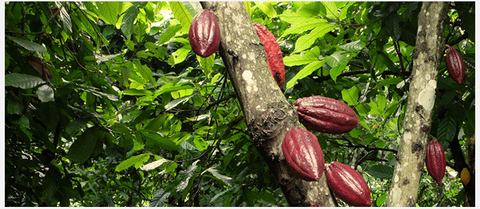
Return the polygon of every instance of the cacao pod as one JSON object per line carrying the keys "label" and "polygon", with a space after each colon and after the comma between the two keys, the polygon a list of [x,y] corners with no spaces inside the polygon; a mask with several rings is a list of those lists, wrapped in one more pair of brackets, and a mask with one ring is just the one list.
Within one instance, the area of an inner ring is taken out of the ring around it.
{"label": "cacao pod", "polygon": [[461,172],[461,180],[464,185],[467,185],[469,183],[470,179],[470,174],[467,168],[463,168]]}
{"label": "cacao pod", "polygon": [[323,152],[319,144],[316,136],[312,133],[303,128],[299,127],[298,128],[294,128],[288,131],[287,132],[284,139],[282,143],[282,150],[285,157],[287,163],[290,169],[294,174],[298,178],[302,179],[306,181],[318,181],[322,176],[325,164]]}
{"label": "cacao pod", "polygon": [[426,163],[427,169],[429,173],[434,179],[437,183],[439,185],[441,185],[442,180],[445,173],[446,167],[446,160],[444,150],[440,143],[439,143],[437,139],[433,139],[435,140],[432,140],[428,143],[426,159]]}
{"label": "cacao pod", "polygon": [[267,61],[271,72],[279,87],[282,88],[285,81],[285,70],[282,53],[278,43],[275,38],[273,34],[264,26],[259,23],[254,23],[254,27],[259,37],[262,42],[266,52],[267,56]]}
{"label": "cacao pod", "polygon": [[310,207],[322,207],[322,205],[320,204],[312,204],[314,205],[310,205]]}
{"label": "cacao pod", "polygon": [[448,47],[446,57],[446,62],[448,71],[451,78],[459,84],[463,82],[465,75],[466,68],[465,67],[465,63],[463,58],[459,52],[453,47]]}
{"label": "cacao pod", "polygon": [[207,57],[213,54],[218,49],[220,42],[220,29],[218,24],[216,15],[211,11],[207,9],[204,9],[193,18],[191,25],[189,29],[189,40],[193,51],[198,55],[202,57]]}
{"label": "cacao pod", "polygon": [[330,98],[319,96],[310,96],[312,97],[300,98],[296,100],[295,104],[300,121],[307,129],[320,132],[334,134],[340,134],[349,132],[360,124],[358,117],[353,109],[343,102]]}
{"label": "cacao pod", "polygon": [[342,200],[346,203],[351,206],[356,206],[371,207],[371,201],[370,190],[366,182],[363,178],[362,175],[347,165],[335,161],[326,167],[325,173],[328,186],[336,196]]}

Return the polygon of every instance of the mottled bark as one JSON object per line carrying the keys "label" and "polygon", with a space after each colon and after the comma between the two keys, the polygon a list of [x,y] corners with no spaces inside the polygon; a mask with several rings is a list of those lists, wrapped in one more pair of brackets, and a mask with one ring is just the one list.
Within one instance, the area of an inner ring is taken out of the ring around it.
{"label": "mottled bark", "polygon": [[427,144],[430,139],[429,134],[430,130],[432,109],[435,101],[435,92],[437,85],[437,73],[445,47],[443,34],[448,8],[448,2],[424,2],[418,17],[418,30],[414,55],[413,68],[409,90],[409,96],[399,146],[392,184],[387,203],[388,206],[404,207],[407,206],[415,206],[420,181],[424,168]]}
{"label": "mottled bark", "polygon": [[253,23],[242,2],[202,2],[203,8],[211,9],[217,16],[221,32],[221,40],[219,52],[228,71],[230,79],[233,84],[244,114],[249,133],[253,143],[261,154],[279,183],[288,202],[292,206],[308,206],[314,204],[321,204],[325,206],[335,206],[335,202],[327,186],[325,175],[317,182],[307,182],[293,176],[286,164],[281,148],[281,144],[286,132],[292,128],[300,126],[295,110],[282,93],[269,70],[265,51],[253,27]]}

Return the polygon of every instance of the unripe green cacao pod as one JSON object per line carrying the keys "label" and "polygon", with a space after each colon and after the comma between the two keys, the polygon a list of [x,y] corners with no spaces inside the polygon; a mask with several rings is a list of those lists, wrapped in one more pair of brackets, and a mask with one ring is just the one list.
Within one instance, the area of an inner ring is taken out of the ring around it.
{"label": "unripe green cacao pod", "polygon": [[279,87],[282,88],[285,81],[285,69],[283,61],[283,57],[282,52],[276,39],[272,33],[264,26],[259,23],[254,23],[254,27],[260,39],[263,43],[264,48],[267,55],[267,61],[271,72]]}
{"label": "unripe green cacao pod", "polygon": [[461,181],[463,184],[464,185],[468,185],[468,184],[470,181],[470,174],[467,168],[463,168],[461,172]]}
{"label": "unripe green cacao pod", "polygon": [[336,196],[342,200],[346,203],[351,206],[356,206],[371,207],[371,201],[370,190],[367,183],[363,178],[362,175],[347,165],[335,161],[326,167],[325,173],[328,186]]}
{"label": "unripe green cacao pod", "polygon": [[465,75],[465,73],[466,69],[464,60],[461,54],[453,47],[448,47],[446,57],[446,62],[448,71],[451,78],[459,84],[463,82]]}
{"label": "unripe green cacao pod", "polygon": [[432,140],[428,143],[426,159],[426,165],[428,173],[432,176],[439,186],[442,184],[442,180],[446,170],[446,160],[444,150],[440,143],[439,143],[437,139],[433,139],[435,140]]}
{"label": "unripe green cacao pod", "polygon": [[307,129],[320,132],[334,134],[340,134],[349,132],[360,124],[358,117],[353,109],[343,102],[330,98],[319,96],[310,96],[312,97],[300,98],[296,100],[295,104],[300,121]]}
{"label": "unripe green cacao pod", "polygon": [[302,179],[306,181],[318,181],[321,177],[323,173],[325,164],[323,152],[319,144],[316,136],[312,133],[303,128],[299,127],[298,128],[294,128],[288,131],[287,132],[284,139],[282,143],[282,150],[285,157],[287,163],[290,169],[296,177]]}
{"label": "unripe green cacao pod", "polygon": [[220,29],[218,24],[216,15],[211,11],[207,9],[204,9],[193,18],[189,31],[189,41],[193,51],[198,55],[202,57],[207,57],[213,54],[218,49],[220,42]]}

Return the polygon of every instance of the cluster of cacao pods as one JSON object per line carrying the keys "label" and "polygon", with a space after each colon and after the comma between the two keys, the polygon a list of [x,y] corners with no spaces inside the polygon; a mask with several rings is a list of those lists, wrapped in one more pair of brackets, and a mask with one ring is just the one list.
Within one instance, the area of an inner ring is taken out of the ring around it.
{"label": "cluster of cacao pods", "polygon": [[432,176],[439,186],[440,185],[442,184],[442,180],[445,173],[446,167],[446,160],[444,150],[442,146],[438,141],[437,139],[433,139],[428,143],[426,159],[426,164],[428,173]]}
{"label": "cluster of cacao pods", "polygon": [[300,121],[307,129],[324,133],[337,134],[347,133],[359,125],[360,122],[354,110],[343,102],[331,98],[320,96],[312,96],[310,97],[300,98],[296,100],[295,104]]}
{"label": "cluster of cacao pods", "polygon": [[263,44],[265,51],[267,55],[267,61],[272,75],[280,88],[282,88],[285,81],[285,69],[283,61],[283,56],[281,50],[277,41],[273,34],[263,25],[259,23],[253,23],[254,27],[259,37]]}
{"label": "cluster of cacao pods", "polygon": [[[308,181],[318,181],[322,176],[324,169],[328,186],[336,196],[351,206],[371,206],[371,202],[370,189],[360,173],[345,164],[334,161],[325,167],[323,152],[315,135],[304,128],[293,128],[287,132],[282,143],[282,149],[288,166],[294,175],[298,178]],[[359,125],[359,120],[354,110],[344,103],[331,98],[318,96],[297,99],[295,105],[301,122],[308,129],[321,132],[335,134],[347,133]]]}
{"label": "cluster of cacao pods", "polygon": [[211,11],[207,9],[204,9],[193,18],[191,25],[189,29],[189,41],[193,51],[198,55],[205,58],[213,54],[218,49],[220,42],[220,29],[218,24],[216,15]]}
{"label": "cluster of cacao pods", "polygon": [[465,76],[465,73],[466,69],[464,60],[461,54],[453,47],[448,46],[447,52],[446,55],[446,61],[447,67],[450,77],[460,85],[463,81]]}

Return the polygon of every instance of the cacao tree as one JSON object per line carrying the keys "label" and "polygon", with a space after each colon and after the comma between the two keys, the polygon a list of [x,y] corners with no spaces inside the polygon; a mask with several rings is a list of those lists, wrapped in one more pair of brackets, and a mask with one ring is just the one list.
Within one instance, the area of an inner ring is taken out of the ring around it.
{"label": "cacao tree", "polygon": [[[475,2],[290,2],[5,2],[5,182],[5,206],[317,206],[475,206]],[[433,172],[426,158],[442,154],[443,149],[445,166],[435,163]],[[427,153],[427,143],[436,141],[436,155]],[[352,188],[345,190],[346,181],[355,182]]]}

